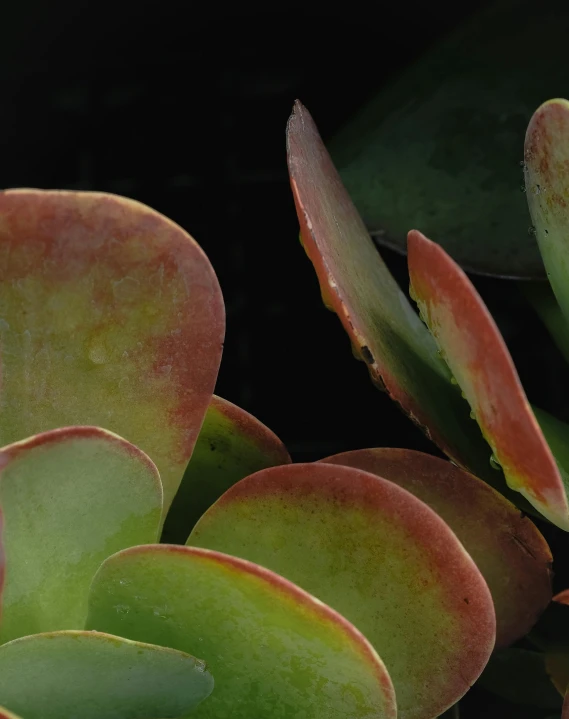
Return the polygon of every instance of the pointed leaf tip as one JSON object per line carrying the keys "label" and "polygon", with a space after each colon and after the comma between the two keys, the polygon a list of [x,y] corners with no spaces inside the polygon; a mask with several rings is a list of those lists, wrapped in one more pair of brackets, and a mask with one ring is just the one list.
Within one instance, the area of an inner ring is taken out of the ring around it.
{"label": "pointed leaf tip", "polygon": [[453,375],[462,389],[478,423],[504,473],[510,488],[520,493],[544,516],[562,529],[569,531],[569,504],[558,466],[529,404],[508,349],[491,315],[467,276],[440,245],[433,242],[418,231],[412,230],[408,236],[408,258],[411,292]]}

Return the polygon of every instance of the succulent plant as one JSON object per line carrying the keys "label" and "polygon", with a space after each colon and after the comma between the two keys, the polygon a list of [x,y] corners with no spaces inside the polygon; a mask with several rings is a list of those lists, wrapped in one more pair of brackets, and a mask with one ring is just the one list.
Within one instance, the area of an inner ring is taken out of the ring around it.
{"label": "succulent plant", "polygon": [[[221,359],[225,319],[221,289],[206,256],[187,233],[162,215],[132,200],[99,193],[28,190],[0,191],[0,473],[2,614],[0,625],[0,718],[43,719],[293,718],[304,719],[434,719],[445,712],[458,717],[458,703],[475,682],[498,696],[559,716],[569,676],[569,604],[563,592],[552,599],[551,550],[538,526],[561,534],[569,529],[565,424],[529,405],[501,335],[467,277],[443,249],[415,230],[409,234],[409,271],[420,318],[387,270],[344,188],[308,112],[298,103],[287,127],[289,171],[305,249],[316,268],[325,304],[337,313],[376,385],[387,391],[452,461],[411,450],[378,447],[342,453],[310,463],[293,463],[281,441],[255,417],[213,393]],[[569,104],[558,100],[539,108],[530,125],[526,155],[528,180],[549,191],[529,196],[539,241],[561,309],[565,312],[562,264],[565,127]],[[565,329],[558,305],[548,303],[554,327]]]}

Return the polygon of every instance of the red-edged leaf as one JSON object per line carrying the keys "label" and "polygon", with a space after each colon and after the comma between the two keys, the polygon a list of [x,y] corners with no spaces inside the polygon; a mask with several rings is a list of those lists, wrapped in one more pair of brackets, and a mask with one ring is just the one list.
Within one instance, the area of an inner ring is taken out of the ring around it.
{"label": "red-edged leaf", "polygon": [[470,405],[476,419],[505,475],[509,488],[519,492],[542,514],[559,527],[569,531],[569,505],[559,469],[529,404],[510,355],[501,334],[483,302],[467,276],[442,248],[414,229],[408,236],[408,259],[412,293],[424,319],[435,338],[444,357]]}

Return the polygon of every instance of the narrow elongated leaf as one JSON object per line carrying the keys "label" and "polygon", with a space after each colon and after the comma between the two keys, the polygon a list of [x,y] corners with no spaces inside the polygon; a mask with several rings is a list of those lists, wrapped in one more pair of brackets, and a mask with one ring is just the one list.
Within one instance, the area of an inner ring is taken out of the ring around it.
{"label": "narrow elongated leaf", "polygon": [[192,237],[171,221],[142,204],[116,196],[97,193],[26,190],[0,191],[0,334],[2,381],[0,392],[0,446],[49,430],[70,425],[96,425],[117,433],[144,450],[158,466],[164,486],[164,510],[168,508],[182,478],[213,391],[221,355],[224,330],[224,308],[220,289],[211,265]]}
{"label": "narrow elongated leaf", "polygon": [[477,678],[489,658],[495,639],[495,618],[492,600],[486,582],[452,531],[429,507],[410,493],[391,482],[356,468],[320,463],[281,466],[260,471],[236,484],[199,520],[187,543],[238,555],[282,574],[336,609],[362,631],[383,658],[395,685],[399,717],[406,719],[434,718],[456,702]]}
{"label": "narrow elongated leaf", "polygon": [[378,254],[359,215],[345,190],[308,111],[297,101],[287,129],[289,171],[304,247],[315,268],[325,303],[337,313],[356,350],[367,365],[373,382],[388,393],[443,451],[459,464],[481,476],[493,479],[489,466],[489,452],[477,427],[469,418],[467,407],[451,382],[449,370],[437,354],[436,345]]}
{"label": "narrow elongated leaf", "polygon": [[489,312],[467,276],[442,248],[414,229],[409,233],[408,254],[411,289],[424,319],[436,340],[444,357],[470,405],[478,423],[504,473],[509,487],[519,492],[544,516],[559,527],[569,531],[569,506],[563,482],[555,460],[532,411],[505,343]]}
{"label": "narrow elongated leaf", "polygon": [[403,449],[377,448],[351,451],[325,458],[321,462],[353,467],[369,472],[388,480],[407,490],[434,510],[451,528],[475,562],[490,588],[496,613],[496,647],[505,647],[527,634],[551,600],[551,565],[553,559],[547,543],[534,524],[501,495],[481,480],[442,459],[419,452]]}
{"label": "narrow elongated leaf", "polygon": [[119,549],[157,540],[162,508],[162,490],[157,469],[148,457],[135,447],[117,436],[98,428],[74,427],[45,433],[0,450],[0,503],[4,516],[3,539],[6,567],[0,642],[39,632],[82,627],[86,616],[88,590],[95,572],[104,559]]}
{"label": "narrow elongated leaf", "polygon": [[313,719],[393,719],[397,716],[393,688],[385,667],[367,640],[347,621],[331,609],[286,580],[257,565],[216,552],[171,545],[160,545],[134,548],[120,552],[106,560],[95,577],[91,590],[88,628],[102,629],[134,639],[164,644],[183,651],[195,651],[206,660],[216,680],[215,692],[191,715],[197,719],[256,719],[302,717]]}
{"label": "narrow elongated leaf", "polygon": [[241,408],[214,394],[211,401],[187,470],[165,522],[162,541],[183,544],[200,516],[231,486],[246,476],[266,467],[290,463],[291,459],[285,447],[275,434],[257,419]]}
{"label": "narrow elongated leaf", "polygon": [[159,719],[166,717],[186,717],[212,692],[214,681],[203,661],[180,651],[127,640],[120,637],[96,632],[78,631],[62,631],[24,637],[0,646],[0,702],[27,719]]}
{"label": "narrow elongated leaf", "polygon": [[569,276],[569,216],[567,206],[569,199],[569,101],[555,98],[541,105],[532,117],[527,130],[525,142],[525,174],[529,207],[539,246],[550,283],[565,317],[569,322],[569,292],[567,280]]}

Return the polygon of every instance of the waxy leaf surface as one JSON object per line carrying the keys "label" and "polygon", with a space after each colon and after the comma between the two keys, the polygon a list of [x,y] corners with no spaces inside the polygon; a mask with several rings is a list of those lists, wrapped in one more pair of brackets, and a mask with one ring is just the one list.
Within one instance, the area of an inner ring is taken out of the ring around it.
{"label": "waxy leaf surface", "polygon": [[162,489],[156,467],[145,454],[121,438],[98,428],[78,427],[51,431],[12,445],[0,450],[0,503],[4,517],[3,539],[6,567],[0,634],[0,643],[26,635],[62,629],[75,629],[84,625],[90,583],[101,562],[114,552],[130,546],[157,541],[162,507]]}
{"label": "waxy leaf surface", "polygon": [[427,505],[393,483],[356,468],[320,463],[290,465],[263,470],[234,485],[198,522],[187,543],[237,555],[284,575],[341,613],[365,634],[385,662],[395,687],[399,717],[406,719],[434,718],[455,703],[478,677],[490,655],[495,641],[495,618],[491,595],[481,574],[450,528]]}
{"label": "waxy leaf surface", "polygon": [[27,719],[154,719],[192,716],[193,709],[212,692],[214,681],[204,662],[185,653],[168,648],[135,642],[103,633],[82,631],[63,631],[29,636],[14,640],[0,647],[0,702]]}
{"label": "waxy leaf surface", "polygon": [[20,717],[13,713],[3,707],[0,706],[0,719],[21,719]]}
{"label": "waxy leaf surface", "polygon": [[187,466],[214,388],[221,355],[224,330],[224,306],[217,279],[204,253],[187,233],[165,217],[138,202],[101,193],[27,190],[0,191],[0,336],[2,383],[0,390],[0,446],[49,430],[70,425],[96,425],[117,433],[145,451],[159,467],[164,487],[164,512],[169,507]]}
{"label": "waxy leaf surface", "polygon": [[87,627],[107,631],[141,641],[164,644],[183,651],[200,653],[215,678],[215,692],[191,715],[197,719],[268,719],[302,718],[311,719],[396,719],[393,687],[383,664],[366,639],[344,618],[293,584],[263,568],[239,559],[207,550],[169,545],[134,548],[115,554],[102,565],[93,582]]}
{"label": "waxy leaf surface", "polygon": [[489,312],[467,276],[442,248],[414,229],[409,233],[408,258],[412,294],[444,357],[470,405],[476,419],[505,475],[509,487],[520,493],[544,516],[559,527],[569,531],[569,506],[563,482],[555,460],[529,404],[507,347]]}
{"label": "waxy leaf surface", "polygon": [[496,615],[496,647],[505,647],[526,635],[551,600],[551,564],[553,559],[547,543],[535,525],[500,494],[478,478],[442,459],[419,452],[405,449],[373,448],[346,452],[323,459],[321,462],[353,467],[369,472],[388,480],[407,490],[434,510],[451,528],[472,558],[485,579],[492,594]]}
{"label": "waxy leaf surface", "polygon": [[308,111],[297,101],[287,129],[289,173],[304,247],[316,271],[325,304],[338,315],[356,351],[367,365],[373,382],[388,393],[440,448],[459,464],[482,476],[490,474],[488,463],[489,452],[476,425],[470,421],[467,407],[451,382],[449,370],[437,354],[436,344],[383,262],[344,187]]}
{"label": "waxy leaf surface", "polygon": [[162,541],[183,544],[200,516],[231,486],[248,475],[267,467],[290,463],[291,459],[285,447],[275,434],[257,419],[241,408],[214,394],[211,401],[188,467],[165,522]]}
{"label": "waxy leaf surface", "polygon": [[562,99],[553,99],[541,105],[532,117],[526,132],[524,161],[528,203],[539,246],[550,283],[567,321],[569,321],[569,290],[567,280],[569,271],[569,101]]}

